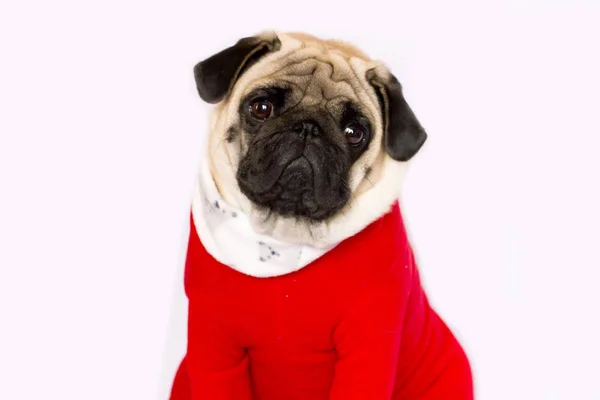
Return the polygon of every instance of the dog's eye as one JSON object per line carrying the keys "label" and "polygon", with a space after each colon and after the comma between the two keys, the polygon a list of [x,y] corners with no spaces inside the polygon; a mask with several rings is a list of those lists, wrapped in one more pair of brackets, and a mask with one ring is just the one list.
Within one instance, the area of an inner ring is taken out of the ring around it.
{"label": "dog's eye", "polygon": [[273,104],[266,100],[263,99],[252,102],[249,107],[249,110],[252,116],[256,119],[263,121],[271,117],[273,110]]}
{"label": "dog's eye", "polygon": [[350,145],[354,146],[358,146],[365,140],[366,136],[365,131],[363,127],[356,123],[351,123],[345,128],[344,135],[346,140]]}

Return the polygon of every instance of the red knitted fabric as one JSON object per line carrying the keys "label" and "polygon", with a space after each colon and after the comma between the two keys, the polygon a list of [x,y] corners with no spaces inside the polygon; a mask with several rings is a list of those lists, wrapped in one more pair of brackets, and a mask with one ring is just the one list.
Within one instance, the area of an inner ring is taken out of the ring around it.
{"label": "red knitted fabric", "polygon": [[216,261],[203,248],[192,221],[185,272],[185,288],[189,301],[187,353],[179,368],[172,387],[171,400],[459,400],[473,400],[473,385],[469,362],[462,348],[446,325],[429,305],[420,282],[418,270],[406,233],[398,204],[391,211],[356,235],[346,240],[314,262],[295,273],[272,278],[255,278],[240,273]]}

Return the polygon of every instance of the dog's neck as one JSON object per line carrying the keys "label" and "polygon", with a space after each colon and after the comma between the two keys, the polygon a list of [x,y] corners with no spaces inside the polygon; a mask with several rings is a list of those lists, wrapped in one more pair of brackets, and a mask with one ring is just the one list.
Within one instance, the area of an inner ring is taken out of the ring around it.
{"label": "dog's neck", "polygon": [[215,156],[219,151],[208,145],[206,156],[202,160],[192,206],[194,222],[203,245],[212,256],[220,262],[242,273],[257,277],[269,277],[287,274],[298,270],[320,257],[341,242],[359,232],[389,211],[399,196],[403,177],[408,164],[395,161],[385,155],[381,157],[380,174],[364,182],[355,192],[351,200],[342,211],[329,220],[317,223],[281,217],[260,209],[252,204],[239,190],[235,180],[234,161]]}

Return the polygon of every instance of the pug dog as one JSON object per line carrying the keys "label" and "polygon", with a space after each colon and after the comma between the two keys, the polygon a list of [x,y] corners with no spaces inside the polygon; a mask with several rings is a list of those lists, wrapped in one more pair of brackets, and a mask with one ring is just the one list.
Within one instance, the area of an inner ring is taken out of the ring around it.
{"label": "pug dog", "polygon": [[206,143],[192,203],[184,287],[189,300],[187,350],[174,379],[170,399],[293,400],[473,399],[473,387],[469,359],[453,333],[428,303],[404,225],[398,200],[407,166],[426,141],[427,134],[404,97],[401,84],[383,63],[372,59],[351,44],[337,40],[324,40],[308,34],[267,31],[245,38],[194,66],[196,88],[202,101],[213,104]]}

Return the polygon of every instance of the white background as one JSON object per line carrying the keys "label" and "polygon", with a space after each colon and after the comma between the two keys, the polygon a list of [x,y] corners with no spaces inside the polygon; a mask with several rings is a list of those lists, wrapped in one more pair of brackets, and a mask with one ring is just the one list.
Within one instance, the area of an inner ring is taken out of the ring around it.
{"label": "white background", "polygon": [[414,162],[405,187],[404,211],[431,301],[456,332],[472,360],[478,400],[600,400],[600,247],[600,113],[599,6],[597,0],[533,1],[371,1],[338,4],[322,1],[283,2],[235,1],[15,1],[0,4],[0,400],[165,400],[177,365],[185,347],[186,304],[182,286],[182,270],[188,230],[189,205],[208,109],[195,94],[192,65],[244,37],[265,29],[298,30],[351,41],[388,64],[404,85],[406,96],[429,133],[429,140]]}

